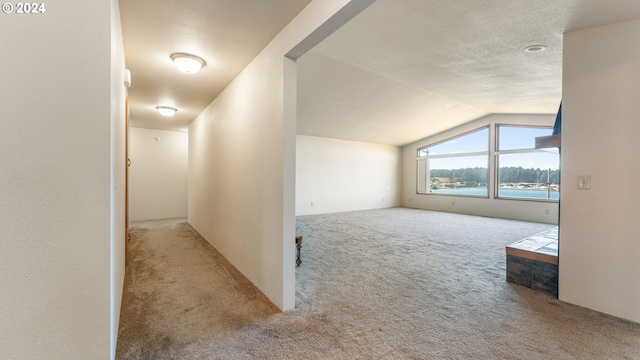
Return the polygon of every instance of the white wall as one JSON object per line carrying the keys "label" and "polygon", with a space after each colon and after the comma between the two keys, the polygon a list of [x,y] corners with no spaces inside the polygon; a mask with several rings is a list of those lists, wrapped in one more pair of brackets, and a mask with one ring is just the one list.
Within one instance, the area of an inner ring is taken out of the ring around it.
{"label": "white wall", "polygon": [[122,34],[118,1],[111,0],[111,72],[110,76],[111,98],[111,155],[110,159],[111,175],[111,207],[110,262],[110,358],[114,360],[116,349],[125,273],[126,221],[125,217],[126,195],[126,103],[127,90],[124,85],[125,63],[124,48]]}
{"label": "white wall", "polygon": [[369,5],[374,0],[314,0],[288,25],[274,39],[230,85],[190,124],[189,132],[189,221],[195,229],[268,297],[280,309],[286,310],[295,307],[295,266],[294,262],[295,212],[295,147],[296,95],[295,61],[285,57],[297,58]]}
{"label": "white wall", "polygon": [[91,1],[59,0],[54,3],[45,3],[47,13],[30,15],[2,14],[0,25],[0,42],[2,46],[0,101],[3,110],[0,135],[0,268],[0,359],[112,359],[119,314],[121,287],[124,274],[124,156],[123,145],[124,101],[122,41],[119,37],[117,1]]}
{"label": "white wall", "polygon": [[[402,206],[406,207],[477,215],[544,223],[557,224],[559,207],[557,202],[524,201],[501,199],[493,199],[494,190],[491,185],[489,191],[489,198],[479,198],[426,194],[418,194],[416,186],[416,168],[417,149],[424,146],[487,125],[491,125],[490,138],[490,143],[494,145],[494,124],[500,124],[553,126],[556,115],[494,114],[479,119],[408,145],[404,146],[402,150]],[[490,169],[494,169],[494,150],[492,145],[490,152]],[[495,172],[490,171],[490,184],[494,184]]]}
{"label": "white wall", "polygon": [[130,217],[131,221],[187,217],[187,186],[188,164],[188,132],[172,131],[139,128],[131,127],[130,131],[129,152],[131,163],[129,168],[130,200]]}
{"label": "white wall", "polygon": [[[640,238],[637,226],[640,212],[640,142],[638,136],[640,129],[640,20],[566,33],[564,38],[562,172],[563,190],[561,194],[560,261],[559,295],[562,300],[640,323]],[[591,190],[577,190],[578,175],[591,175]]]}
{"label": "white wall", "polygon": [[400,206],[400,148],[392,146],[297,135],[296,140],[296,215],[307,215]]}

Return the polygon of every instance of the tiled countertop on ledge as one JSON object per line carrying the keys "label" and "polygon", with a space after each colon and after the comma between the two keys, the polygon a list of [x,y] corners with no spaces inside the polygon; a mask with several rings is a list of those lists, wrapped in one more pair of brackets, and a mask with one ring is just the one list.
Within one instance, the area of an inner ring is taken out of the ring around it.
{"label": "tiled countertop on ledge", "polygon": [[546,231],[526,238],[513,243],[506,247],[506,251],[507,255],[510,255],[543,262],[556,265],[558,264],[558,227],[555,227]]}
{"label": "tiled countertop on ledge", "polygon": [[556,227],[546,231],[526,238],[506,246],[506,281],[512,283],[523,286],[546,293],[557,298],[558,294],[558,228]]}

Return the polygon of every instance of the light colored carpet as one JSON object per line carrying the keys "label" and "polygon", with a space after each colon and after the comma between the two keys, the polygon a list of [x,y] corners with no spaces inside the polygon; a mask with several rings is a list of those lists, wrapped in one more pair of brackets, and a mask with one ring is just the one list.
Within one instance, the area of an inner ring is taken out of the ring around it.
{"label": "light colored carpet", "polygon": [[549,225],[400,208],[388,209],[297,217],[297,233],[303,235],[302,266],[296,269],[296,309],[282,314],[183,220],[170,220],[136,223],[132,230],[131,263],[127,270],[117,352],[117,359],[640,359],[640,325],[568,304],[529,289],[505,283],[505,245],[525,237],[549,229]]}

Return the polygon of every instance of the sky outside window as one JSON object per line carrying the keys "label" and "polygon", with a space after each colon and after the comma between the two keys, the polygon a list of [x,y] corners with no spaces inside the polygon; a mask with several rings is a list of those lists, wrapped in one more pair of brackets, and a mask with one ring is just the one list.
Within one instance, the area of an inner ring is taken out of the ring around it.
{"label": "sky outside window", "polygon": [[[530,150],[535,149],[535,137],[552,135],[553,128],[518,126],[510,126],[500,125],[498,128],[498,151],[519,150]],[[506,154],[500,155],[500,167],[521,167],[525,168],[558,170],[559,166],[559,155],[555,153],[539,151],[530,152],[515,154]]]}
{"label": "sky outside window", "polygon": [[[488,151],[489,141],[489,128],[484,128],[419,150],[419,156],[430,156],[458,154]],[[552,128],[531,127],[523,126],[510,126],[500,125],[498,129],[499,151],[513,150],[531,150],[535,148],[535,138],[539,136],[547,136],[552,134]],[[557,170],[559,166],[558,155],[553,153],[534,151],[527,153],[519,153],[516,159],[512,160],[513,156],[501,155],[501,167],[519,167]],[[433,162],[431,169],[451,169],[472,168],[478,166],[477,160],[465,157],[452,157],[442,161],[438,161],[436,166]]]}
{"label": "sky outside window", "polygon": [[489,128],[484,128],[477,131],[464,135],[424,148],[420,150],[419,156],[452,154],[463,153],[488,151],[489,137]]}
{"label": "sky outside window", "polygon": [[553,128],[526,127],[522,126],[498,126],[498,138],[499,142],[498,149],[499,151],[525,149],[535,149],[535,139],[536,137],[552,135]]}

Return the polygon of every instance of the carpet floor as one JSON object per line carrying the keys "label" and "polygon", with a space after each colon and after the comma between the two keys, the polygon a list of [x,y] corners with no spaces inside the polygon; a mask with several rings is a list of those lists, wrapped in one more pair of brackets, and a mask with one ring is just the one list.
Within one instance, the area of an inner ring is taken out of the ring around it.
{"label": "carpet floor", "polygon": [[133,223],[130,249],[131,261],[126,273],[116,359],[640,359],[640,325],[559,301],[553,297],[505,282],[505,245],[548,229],[550,225],[402,208],[297,217],[296,234],[303,235],[302,266],[296,269],[296,309],[282,313],[182,219]]}

